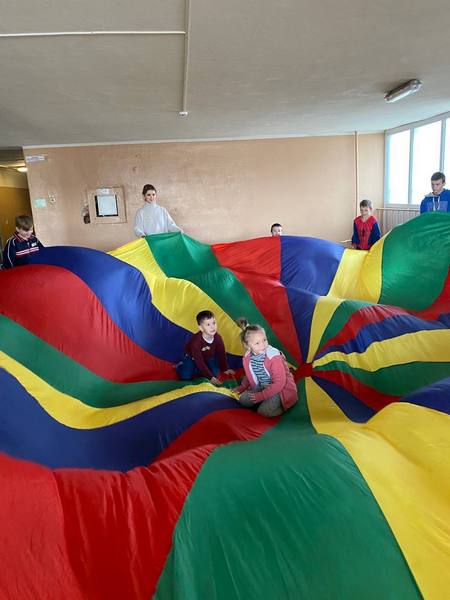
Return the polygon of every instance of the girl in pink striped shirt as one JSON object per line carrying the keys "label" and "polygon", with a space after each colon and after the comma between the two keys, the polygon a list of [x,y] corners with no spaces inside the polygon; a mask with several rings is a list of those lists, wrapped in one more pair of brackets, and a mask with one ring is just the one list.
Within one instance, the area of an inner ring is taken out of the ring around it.
{"label": "girl in pink striped shirt", "polygon": [[257,413],[267,417],[274,417],[280,415],[298,401],[297,388],[284,356],[279,350],[269,345],[264,329],[258,325],[248,325],[241,321],[240,325],[244,327],[241,336],[241,340],[246,350],[243,360],[245,376],[241,384],[235,391],[239,396],[238,400],[243,406],[250,407],[258,405]]}

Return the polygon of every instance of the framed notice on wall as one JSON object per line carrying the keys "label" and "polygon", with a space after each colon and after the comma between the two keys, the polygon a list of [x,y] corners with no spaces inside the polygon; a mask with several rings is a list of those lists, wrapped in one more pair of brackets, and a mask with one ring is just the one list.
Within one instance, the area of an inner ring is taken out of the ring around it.
{"label": "framed notice on wall", "polygon": [[87,191],[90,223],[99,224],[110,224],[126,222],[126,214],[123,187],[105,187]]}

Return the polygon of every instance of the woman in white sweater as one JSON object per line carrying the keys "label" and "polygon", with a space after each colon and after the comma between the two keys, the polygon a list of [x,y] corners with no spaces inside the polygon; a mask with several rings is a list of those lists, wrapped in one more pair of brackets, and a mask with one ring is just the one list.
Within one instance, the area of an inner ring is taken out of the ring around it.
{"label": "woman in white sweater", "polygon": [[137,211],[135,217],[135,223],[134,230],[136,237],[144,237],[148,235],[171,232],[181,232],[182,228],[178,227],[166,209],[158,204],[156,200],[157,192],[154,186],[150,184],[146,184],[143,188],[142,194],[145,202],[144,206]]}

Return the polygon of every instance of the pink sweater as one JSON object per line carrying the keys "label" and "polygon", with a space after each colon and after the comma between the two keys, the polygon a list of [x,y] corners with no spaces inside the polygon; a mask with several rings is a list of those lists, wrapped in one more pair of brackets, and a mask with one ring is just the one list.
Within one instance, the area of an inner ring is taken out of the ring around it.
{"label": "pink sweater", "polygon": [[[296,385],[285,359],[282,353],[274,347],[269,346],[266,351],[266,356],[264,360],[264,366],[271,378],[271,383],[263,390],[259,392],[255,392],[255,398],[257,404],[279,393],[285,411],[298,401]],[[251,353],[247,352],[243,358],[243,366],[246,374],[241,384],[235,391],[240,394],[244,391],[250,388],[255,388],[258,384],[257,380],[250,365]]]}

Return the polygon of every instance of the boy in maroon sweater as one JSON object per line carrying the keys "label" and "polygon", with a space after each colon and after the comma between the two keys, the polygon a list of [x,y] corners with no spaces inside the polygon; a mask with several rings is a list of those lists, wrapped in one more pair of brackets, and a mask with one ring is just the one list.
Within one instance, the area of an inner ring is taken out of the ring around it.
{"label": "boy in maroon sweater", "polygon": [[189,380],[198,377],[206,377],[213,384],[218,386],[222,384],[217,377],[222,370],[226,375],[233,375],[234,371],[228,368],[226,354],[224,344],[221,337],[217,332],[217,326],[214,314],[210,311],[205,310],[197,314],[196,318],[199,329],[199,332],[193,335],[187,343],[185,347],[185,355],[182,361],[176,367],[180,379],[185,380]]}

